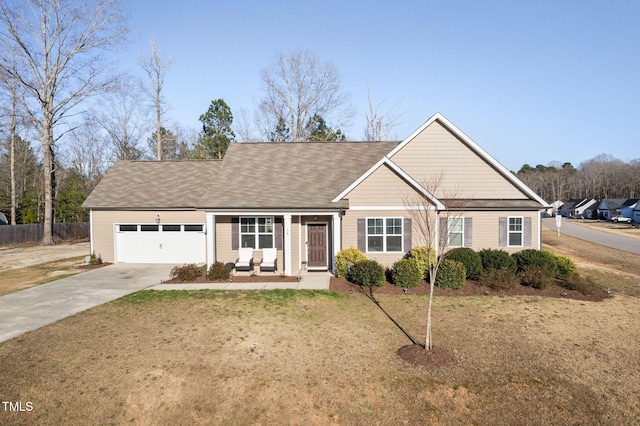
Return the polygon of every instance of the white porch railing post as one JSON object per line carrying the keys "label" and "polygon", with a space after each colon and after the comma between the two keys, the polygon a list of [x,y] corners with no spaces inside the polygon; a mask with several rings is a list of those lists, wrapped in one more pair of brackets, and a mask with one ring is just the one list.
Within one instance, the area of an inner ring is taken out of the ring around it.
{"label": "white porch railing post", "polygon": [[291,236],[292,214],[284,214],[284,229],[283,236],[284,242],[283,246],[284,256],[283,263],[284,274],[288,276],[292,274],[292,270],[291,241]]}

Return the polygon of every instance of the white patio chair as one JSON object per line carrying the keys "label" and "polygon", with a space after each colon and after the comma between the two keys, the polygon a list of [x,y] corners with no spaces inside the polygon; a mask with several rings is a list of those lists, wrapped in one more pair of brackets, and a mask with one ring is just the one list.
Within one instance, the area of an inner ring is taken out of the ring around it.
{"label": "white patio chair", "polygon": [[238,258],[235,263],[235,267],[236,271],[252,271],[254,266],[253,259],[253,248],[249,247],[250,248],[239,248],[238,253]]}
{"label": "white patio chair", "polygon": [[277,268],[277,248],[269,248],[267,249],[263,249],[263,257],[260,263],[260,272],[264,271],[263,270],[276,272]]}

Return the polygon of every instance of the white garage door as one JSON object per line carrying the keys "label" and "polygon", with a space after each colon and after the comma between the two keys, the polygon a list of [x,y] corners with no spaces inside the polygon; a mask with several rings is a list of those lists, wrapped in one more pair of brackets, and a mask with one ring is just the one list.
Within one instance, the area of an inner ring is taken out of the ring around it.
{"label": "white garage door", "polygon": [[203,224],[164,224],[160,225],[138,224],[118,224],[116,228],[116,261],[127,263],[206,263],[206,238]]}

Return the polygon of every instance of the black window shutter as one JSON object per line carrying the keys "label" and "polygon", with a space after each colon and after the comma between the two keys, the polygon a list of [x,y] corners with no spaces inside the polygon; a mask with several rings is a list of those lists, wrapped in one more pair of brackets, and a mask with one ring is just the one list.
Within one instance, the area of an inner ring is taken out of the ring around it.
{"label": "black window shutter", "polygon": [[364,253],[365,251],[366,253],[366,225],[365,220],[364,218],[361,218],[357,219],[357,239],[358,249]]}
{"label": "black window shutter", "polygon": [[532,221],[531,217],[524,217],[523,230],[523,245],[526,246],[531,246],[532,244]]}
{"label": "black window shutter", "polygon": [[464,246],[467,247],[471,247],[473,242],[472,237],[472,218],[470,217],[466,217],[462,220],[464,220]]}
{"label": "black window shutter", "polygon": [[233,217],[231,218],[232,246],[232,250],[238,250],[239,248],[239,217]]}
{"label": "black window shutter", "polygon": [[440,233],[439,241],[433,247],[438,247],[441,242],[443,246],[449,246],[449,232],[448,217],[439,217],[439,228],[438,232]]}
{"label": "black window shutter", "polygon": [[412,246],[412,219],[410,218],[404,218],[403,223],[403,243],[404,251],[407,252],[411,250]]}
{"label": "black window shutter", "polygon": [[499,246],[507,246],[508,242],[508,218],[506,217],[499,217]]}
{"label": "black window shutter", "polygon": [[275,245],[276,249],[282,250],[283,248],[283,218],[279,217],[274,219],[275,227],[274,226],[275,238]]}

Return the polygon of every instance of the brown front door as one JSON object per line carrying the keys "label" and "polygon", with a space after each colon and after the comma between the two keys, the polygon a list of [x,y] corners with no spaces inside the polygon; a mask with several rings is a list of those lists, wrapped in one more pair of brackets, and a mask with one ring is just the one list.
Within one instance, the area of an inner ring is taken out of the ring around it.
{"label": "brown front door", "polygon": [[308,268],[327,268],[327,234],[326,230],[327,226],[326,224],[315,224],[313,225],[307,225],[308,231]]}

